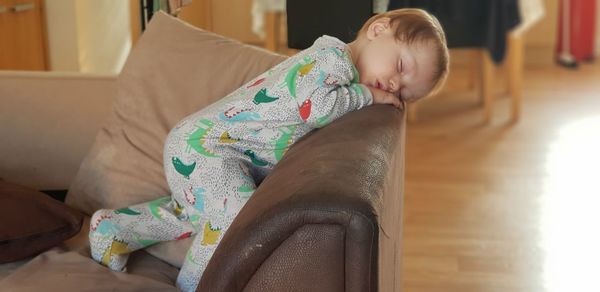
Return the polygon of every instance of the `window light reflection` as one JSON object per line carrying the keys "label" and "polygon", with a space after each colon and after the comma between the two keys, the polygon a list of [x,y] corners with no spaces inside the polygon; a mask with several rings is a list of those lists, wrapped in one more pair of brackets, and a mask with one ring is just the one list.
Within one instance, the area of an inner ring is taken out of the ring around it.
{"label": "window light reflection", "polygon": [[550,147],[547,159],[546,170],[548,174],[544,187],[544,193],[541,199],[541,247],[545,254],[544,269],[544,282],[548,292],[560,292],[571,291],[584,292],[600,292],[600,132],[600,117],[584,118],[561,129],[557,139]]}

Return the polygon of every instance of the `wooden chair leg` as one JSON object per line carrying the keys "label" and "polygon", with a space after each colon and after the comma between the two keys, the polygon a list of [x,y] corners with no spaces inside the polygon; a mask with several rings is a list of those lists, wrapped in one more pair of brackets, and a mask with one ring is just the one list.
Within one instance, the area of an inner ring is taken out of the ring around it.
{"label": "wooden chair leg", "polygon": [[273,52],[277,52],[279,44],[280,26],[281,13],[274,11],[267,11],[265,14],[265,21],[266,33],[265,48]]}
{"label": "wooden chair leg", "polygon": [[[481,58],[480,54],[482,53],[477,49],[473,49],[468,52],[470,63],[468,66],[469,70],[468,77],[469,79],[467,85],[468,89],[473,92],[477,95],[481,90]],[[479,105],[483,105],[483,100],[480,95],[479,101]]]}
{"label": "wooden chair leg", "polygon": [[484,111],[484,123],[490,123],[492,116],[493,94],[493,84],[494,72],[495,66],[487,50],[482,50],[481,58],[482,60],[482,81],[481,88],[483,101]]}
{"label": "wooden chair leg", "polygon": [[509,71],[508,82],[509,93],[511,100],[511,122],[517,122],[520,118],[522,98],[523,63],[524,49],[523,38],[519,35],[509,34],[508,39],[508,46],[509,50],[508,59],[508,73]]}

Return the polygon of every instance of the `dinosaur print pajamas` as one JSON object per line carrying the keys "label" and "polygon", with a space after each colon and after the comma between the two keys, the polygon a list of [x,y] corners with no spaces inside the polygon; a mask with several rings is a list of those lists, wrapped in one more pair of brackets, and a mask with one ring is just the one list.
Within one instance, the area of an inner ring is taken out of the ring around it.
{"label": "dinosaur print pajamas", "polygon": [[368,88],[358,83],[359,77],[349,54],[347,45],[336,38],[323,35],[309,48],[288,59],[262,74],[217,102],[183,119],[171,131],[166,139],[164,151],[164,167],[168,184],[173,195],[117,210],[99,210],[92,217],[89,236],[92,258],[113,270],[123,271],[130,252],[164,241],[177,240],[195,236],[177,279],[177,286],[184,291],[195,290],[212,254],[232,221],[256,188],[255,182],[263,179],[291,146],[301,137],[313,129],[322,127],[345,114],[372,104],[372,96]]}

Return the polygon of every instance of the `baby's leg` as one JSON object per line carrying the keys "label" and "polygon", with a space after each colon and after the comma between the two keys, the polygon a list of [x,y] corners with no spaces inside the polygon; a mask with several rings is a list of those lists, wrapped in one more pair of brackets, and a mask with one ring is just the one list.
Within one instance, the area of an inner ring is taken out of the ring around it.
{"label": "baby's leg", "polygon": [[95,260],[115,271],[123,271],[127,261],[129,253],[163,241],[167,241],[189,237],[194,233],[194,229],[183,214],[179,203],[170,197],[164,197],[153,201],[115,210],[109,210],[105,209],[95,212],[91,219],[89,236],[92,256]]}
{"label": "baby's leg", "polygon": [[225,158],[220,160],[212,173],[208,173],[204,181],[214,182],[206,185],[204,200],[206,209],[206,216],[192,245],[188,251],[183,265],[177,279],[177,286],[184,291],[194,291],[211,257],[226,231],[234,219],[256,188],[254,181],[246,165],[240,160],[233,158]]}

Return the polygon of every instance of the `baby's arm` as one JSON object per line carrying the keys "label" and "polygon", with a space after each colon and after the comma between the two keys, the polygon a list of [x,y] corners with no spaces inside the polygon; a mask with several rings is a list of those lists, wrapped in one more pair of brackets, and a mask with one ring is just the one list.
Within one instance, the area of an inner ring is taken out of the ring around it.
{"label": "baby's arm", "polygon": [[372,87],[368,87],[368,88],[373,96],[373,104],[386,104],[395,106],[397,108],[401,108],[402,104],[399,97],[396,95],[387,91],[382,90],[378,88]]}
{"label": "baby's arm", "polygon": [[357,83],[357,74],[346,53],[336,48],[326,48],[308,55],[298,67],[299,72],[294,80],[296,80],[295,89],[291,94],[296,100],[302,120],[313,128],[320,128],[349,112],[362,108],[373,103],[373,96],[367,86]]}

